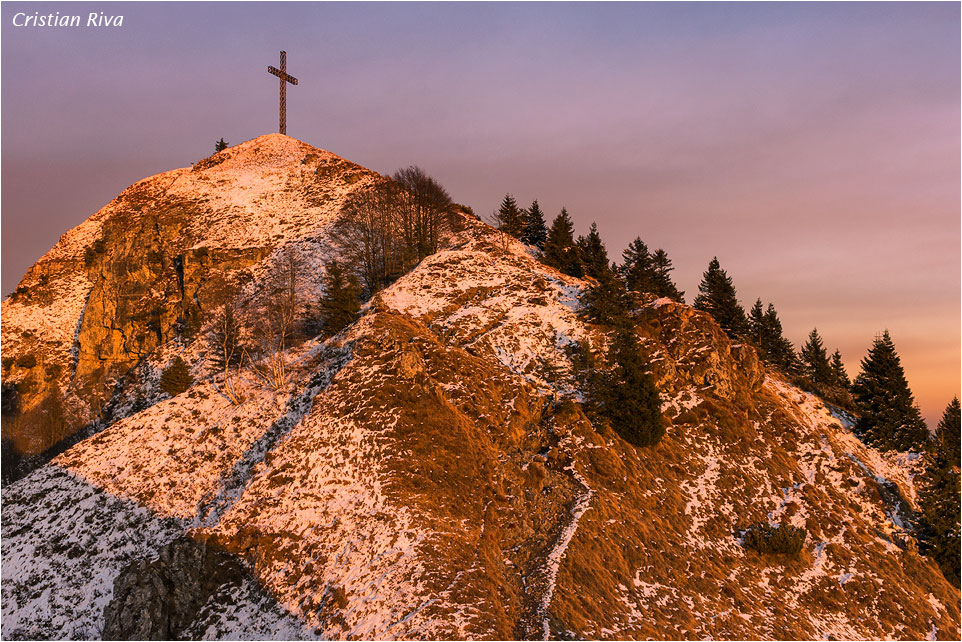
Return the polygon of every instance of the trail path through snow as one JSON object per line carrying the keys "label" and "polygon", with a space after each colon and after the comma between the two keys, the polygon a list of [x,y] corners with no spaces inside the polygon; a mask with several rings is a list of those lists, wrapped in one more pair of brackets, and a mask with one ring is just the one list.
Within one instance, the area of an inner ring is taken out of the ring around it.
{"label": "trail path through snow", "polygon": [[569,467],[573,477],[584,487],[585,493],[579,497],[570,509],[571,519],[564,527],[555,545],[547,557],[545,568],[547,586],[538,607],[537,616],[542,623],[543,639],[546,640],[550,639],[549,609],[555,590],[558,572],[569,545],[577,530],[580,519],[590,506],[590,502],[594,492],[586,480],[577,470],[573,459]]}

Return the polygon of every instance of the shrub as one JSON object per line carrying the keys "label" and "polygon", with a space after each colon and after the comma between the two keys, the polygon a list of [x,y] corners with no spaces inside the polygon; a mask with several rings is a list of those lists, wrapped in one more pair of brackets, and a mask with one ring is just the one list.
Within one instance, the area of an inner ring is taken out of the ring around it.
{"label": "shrub", "polygon": [[805,529],[785,524],[774,526],[764,522],[751,525],[746,530],[743,537],[744,547],[765,554],[777,554],[796,555],[801,551],[807,536]]}
{"label": "shrub", "polygon": [[175,396],[184,392],[189,388],[193,381],[186,363],[179,355],[162,373],[160,383],[161,390],[172,396]]}

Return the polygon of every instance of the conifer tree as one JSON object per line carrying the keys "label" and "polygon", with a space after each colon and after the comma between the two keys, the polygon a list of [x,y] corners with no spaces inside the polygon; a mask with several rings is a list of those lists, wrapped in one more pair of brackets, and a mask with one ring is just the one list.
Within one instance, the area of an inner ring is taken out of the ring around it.
{"label": "conifer tree", "polygon": [[883,450],[890,449],[905,451],[909,450],[924,451],[928,444],[928,431],[922,419],[907,381],[892,339],[886,329],[881,337],[876,338],[868,354],[861,362],[861,371],[852,386],[852,391],[859,416],[853,430],[865,441]]}
{"label": "conifer tree", "polygon": [[542,261],[546,264],[557,269],[563,273],[578,278],[583,276],[580,254],[574,240],[574,226],[565,208],[562,208],[560,214],[554,219],[546,239]]}
{"label": "conifer tree", "polygon": [[223,138],[215,142],[215,153],[225,150],[229,145]]}
{"label": "conifer tree", "polygon": [[661,411],[661,402],[659,392],[653,378],[647,371],[647,364],[642,359],[636,337],[630,328],[624,326],[616,334],[608,354],[608,360],[615,366],[609,371],[597,372],[595,384],[589,388],[589,405],[596,414],[607,419],[612,429],[627,442],[637,447],[645,447],[657,444],[665,434],[665,426]]}
{"label": "conifer tree", "polygon": [[579,249],[582,262],[584,266],[585,275],[596,279],[600,278],[602,274],[610,269],[610,265],[607,251],[598,231],[596,223],[592,222],[588,235],[579,237],[577,244]]}
{"label": "conifer tree", "polygon": [[748,337],[755,345],[759,351],[759,355],[767,364],[777,367],[786,373],[790,373],[797,369],[797,358],[792,343],[783,336],[782,326],[772,302],[763,311],[762,300],[758,298],[750,311],[748,318]]}
{"label": "conifer tree", "polygon": [[769,362],[788,374],[799,368],[799,362],[792,342],[783,335],[783,329],[775,308],[773,304],[769,303],[766,309],[763,328],[764,348]]}
{"label": "conifer tree", "polygon": [[613,326],[619,326],[625,324],[629,318],[631,305],[629,296],[624,283],[617,273],[609,267],[601,272],[596,281],[590,283],[581,296],[581,315],[590,322]]}
{"label": "conifer tree", "polygon": [[959,398],[955,397],[946,408],[936,430],[935,438],[939,449],[943,452],[949,465],[957,467],[962,466],[960,459],[960,450],[962,435],[960,431],[960,423],[962,423],[962,411]]}
{"label": "conifer tree", "polygon": [[959,457],[960,439],[960,405],[957,397],[948,405],[936,430],[934,452],[928,457],[927,465],[919,484],[919,501],[921,512],[918,527],[921,550],[935,559],[946,578],[958,588],[960,584],[960,487]]}
{"label": "conifer tree", "polygon": [[850,387],[851,383],[844,366],[840,352],[837,348],[832,356],[830,364],[832,375],[833,385],[839,388],[846,389]]}
{"label": "conifer tree", "polygon": [[359,315],[361,286],[355,274],[345,271],[336,260],[327,263],[324,281],[324,295],[320,302],[320,314],[323,325],[323,336],[332,336],[356,320]]}
{"label": "conifer tree", "polygon": [[767,357],[766,342],[766,338],[765,315],[762,300],[758,297],[755,303],[749,312],[748,317],[748,338],[758,347],[763,358]]}
{"label": "conifer tree", "polygon": [[669,298],[680,303],[684,303],[684,292],[677,289],[676,285],[671,278],[670,273],[673,269],[672,263],[665,250],[658,248],[651,257],[653,273],[653,279],[655,287],[654,291],[657,296]]}
{"label": "conifer tree", "polygon": [[498,229],[516,238],[521,239],[525,229],[525,214],[518,206],[514,197],[510,194],[506,194],[500,206],[496,216],[498,224]]}
{"label": "conifer tree", "polygon": [[694,302],[695,309],[707,312],[715,319],[730,338],[735,339],[744,335],[747,330],[747,318],[744,310],[737,300],[736,291],[731,278],[720,266],[719,260],[715,256],[709,263],[708,270],[703,273],[703,279],[699,286],[699,293]]}
{"label": "conifer tree", "polygon": [[525,226],[522,238],[523,242],[543,250],[545,248],[545,244],[548,232],[543,213],[536,199],[535,199],[529,209],[524,212],[525,220]]}
{"label": "conifer tree", "polygon": [[834,379],[832,369],[823,342],[816,329],[812,328],[807,341],[801,350],[800,357],[806,374],[816,386],[834,386]]}
{"label": "conifer tree", "polygon": [[177,356],[169,366],[162,372],[160,380],[160,389],[172,397],[176,396],[188,390],[193,381],[186,363],[181,356]]}
{"label": "conifer tree", "polygon": [[656,286],[654,279],[654,269],[651,257],[647,245],[637,236],[622,253],[623,262],[620,267],[620,271],[625,281],[626,287],[630,290],[638,292],[655,292]]}

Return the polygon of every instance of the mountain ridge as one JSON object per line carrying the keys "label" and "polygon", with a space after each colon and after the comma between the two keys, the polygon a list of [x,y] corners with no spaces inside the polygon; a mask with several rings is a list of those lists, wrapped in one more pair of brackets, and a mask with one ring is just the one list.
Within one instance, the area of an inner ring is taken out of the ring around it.
{"label": "mountain ridge", "polygon": [[[117,578],[185,533],[237,558],[273,605],[244,588],[215,592],[192,629],[212,638],[236,637],[249,626],[270,637],[377,638],[814,638],[953,638],[959,635],[958,593],[915,548],[906,513],[914,507],[917,459],[864,446],[824,404],[766,369],[750,346],[733,343],[708,315],[663,298],[636,309],[632,323],[660,388],[668,430],[660,445],[634,449],[604,425],[592,425],[579,404],[581,384],[571,351],[584,341],[603,349],[608,333],[577,314],[584,282],[540,264],[535,251],[464,214],[456,214],[440,249],[372,298],[358,321],[331,338],[309,337],[285,350],[290,378],[278,391],[242,374],[243,403],[233,404],[219,392],[220,375],[207,366],[206,316],[191,333],[172,315],[155,330],[129,321],[143,305],[104,307],[97,321],[143,333],[137,357],[115,362],[125,381],[102,430],[4,490],[3,637],[99,636]],[[113,209],[162,225],[169,215],[209,223],[206,237],[189,221],[152,247],[109,237],[83,274],[106,281],[89,292],[172,292],[183,316],[192,304],[181,283],[192,283],[202,247],[214,256],[196,293],[204,314],[246,293],[288,245],[311,265],[298,287],[310,302],[323,295],[323,263],[337,255],[330,229],[348,195],[380,179],[375,173],[276,134],[242,144],[175,173],[185,186],[144,199],[143,183]],[[740,533],[759,521],[803,527],[808,536],[798,557],[765,556],[743,548]],[[168,399],[158,388],[159,372],[177,354],[189,362],[195,381],[186,392]],[[4,341],[46,313],[40,290],[13,310],[4,302]],[[120,275],[102,266],[139,261],[160,247],[158,270],[133,270],[134,291],[113,285]],[[78,363],[104,336],[76,332]],[[263,242],[252,250],[230,228],[240,221]],[[86,374],[78,364],[63,385],[80,397]],[[74,270],[99,236],[70,245]],[[37,374],[41,364],[13,371],[15,382]],[[26,340],[11,348],[18,358],[40,344]],[[71,274],[49,274],[51,288]],[[172,258],[184,256],[181,278]],[[66,346],[41,346],[52,355]]]}

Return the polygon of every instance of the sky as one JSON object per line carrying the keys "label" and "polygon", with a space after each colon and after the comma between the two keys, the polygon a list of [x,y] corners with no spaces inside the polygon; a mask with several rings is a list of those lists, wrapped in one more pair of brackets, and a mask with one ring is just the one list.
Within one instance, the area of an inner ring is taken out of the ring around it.
{"label": "sky", "polygon": [[[642,3],[387,3],[2,3],[2,86],[2,292],[11,292],[25,271],[65,233],[141,178],[206,158],[220,137],[234,144],[277,130],[277,79],[266,72],[283,48],[299,85],[288,90],[288,134],[385,174],[415,163],[439,179],[456,200],[486,217],[509,191],[525,206],[536,198],[551,218],[565,205],[582,234],[595,220],[614,259],[635,236],[668,252],[690,303],[710,259],[717,255],[747,309],[758,298],[775,304],[789,338],[799,346],[815,326],[830,350],[840,349],[851,377],[877,334],[889,329],[924,415],[932,426],[960,387],[960,5],[956,3]],[[15,13],[63,14],[123,16],[122,27],[16,27]]]}

